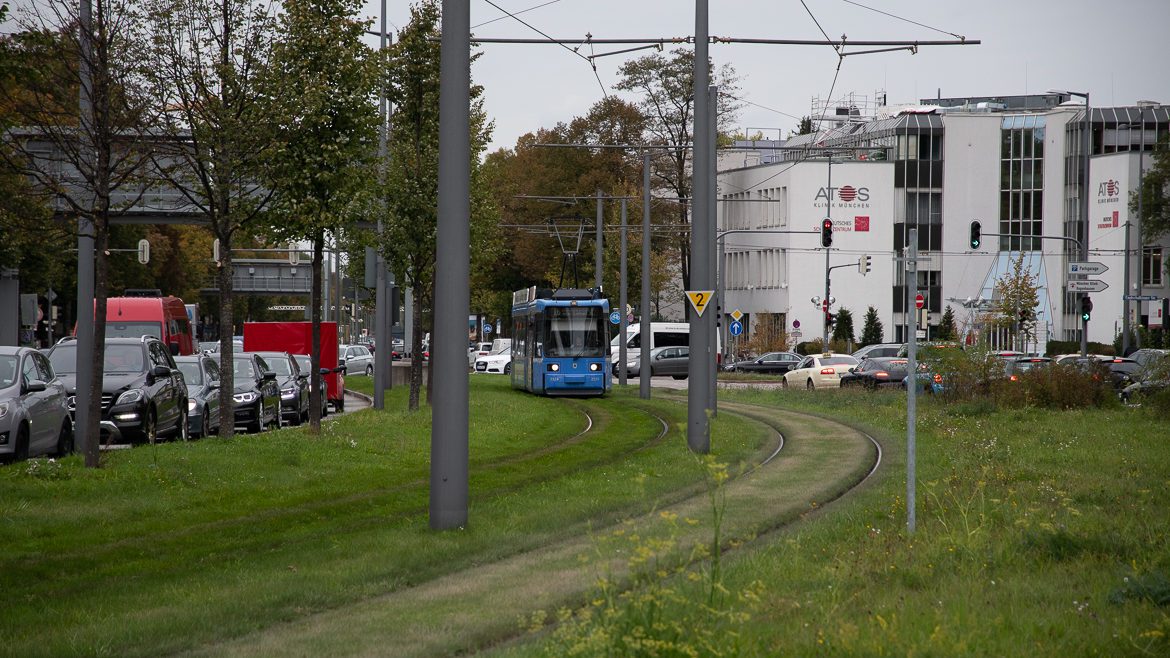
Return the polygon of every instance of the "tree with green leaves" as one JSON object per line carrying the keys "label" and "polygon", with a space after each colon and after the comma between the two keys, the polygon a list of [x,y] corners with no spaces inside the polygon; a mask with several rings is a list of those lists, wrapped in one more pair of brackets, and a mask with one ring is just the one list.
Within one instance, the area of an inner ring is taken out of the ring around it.
{"label": "tree with green leaves", "polygon": [[[140,63],[151,94],[162,117],[159,128],[160,139],[154,157],[157,169],[169,185],[206,218],[212,238],[219,240],[219,259],[215,264],[220,303],[219,332],[222,380],[230,382],[233,376],[233,251],[268,207],[273,190],[264,187],[265,167],[274,150],[272,105],[260,89],[260,74],[267,65],[272,42],[276,39],[275,5],[269,2],[254,0],[148,0],[139,7],[139,23],[142,33]],[[234,434],[232,387],[223,385],[219,390],[220,435],[227,438]]]}
{"label": "tree with green leaves", "polygon": [[804,135],[813,133],[813,122],[811,116],[805,116],[801,118],[796,131],[791,134],[795,135]]}
{"label": "tree with green leaves", "polygon": [[884,338],[884,328],[879,318],[877,310],[874,306],[869,306],[865,315],[862,332],[859,344],[862,347],[883,342]]}
{"label": "tree with green leaves", "polygon": [[851,310],[842,307],[837,313],[832,336],[831,337],[832,341],[848,345],[854,343],[854,325]]}
{"label": "tree with green leaves", "polygon": [[[656,53],[626,62],[619,71],[622,78],[614,88],[639,95],[638,106],[646,120],[644,142],[677,147],[654,150],[652,160],[652,185],[681,200],[689,201],[691,197],[691,148],[694,131],[694,50],[680,47],[667,55]],[[718,114],[718,133],[729,133],[735,122],[741,105],[738,99],[738,78],[733,67],[724,64],[716,73],[711,66],[711,84],[719,86]],[[683,282],[690,282],[689,235],[681,230],[675,239]],[[686,226],[689,222],[688,204],[680,203],[675,212],[677,226]]]}
{"label": "tree with green leaves", "polygon": [[949,304],[944,311],[937,330],[936,336],[937,340],[952,341],[957,339],[958,333],[954,311]]}
{"label": "tree with green leaves", "polygon": [[1011,262],[1010,269],[996,280],[993,306],[994,322],[1000,326],[1008,327],[1016,338],[1018,351],[1022,351],[1028,340],[1035,339],[1036,313],[1039,302],[1038,292],[1039,288],[1038,275],[1025,265],[1024,253],[1020,252]]}
{"label": "tree with green leaves", "polygon": [[[0,87],[0,104],[13,128],[5,133],[5,145],[0,154],[11,155],[7,163],[30,181],[39,194],[53,198],[62,208],[62,214],[92,226],[94,245],[94,309],[77,308],[81,318],[93,313],[94,347],[91,354],[78,357],[91,359],[91,381],[76,384],[89,389],[88,426],[75,428],[88,468],[100,466],[99,446],[111,220],[138,200],[149,183],[149,144],[157,116],[139,75],[134,55],[133,4],[130,0],[93,0],[87,24],[75,3],[64,0],[50,0],[32,5],[18,17],[19,30],[4,47],[14,58],[8,71],[19,83]],[[48,144],[53,156],[47,156],[43,145]],[[79,95],[88,101],[79,108]]]}
{"label": "tree with green leaves", "polygon": [[1170,135],[1162,135],[1151,157],[1152,164],[1143,174],[1140,189],[1131,194],[1130,209],[1135,216],[1141,211],[1142,241],[1147,244],[1154,242],[1170,232]]}
{"label": "tree with green leaves", "polygon": [[[422,354],[422,335],[429,330],[422,310],[432,308],[436,254],[438,193],[440,8],[437,0],[424,0],[411,6],[411,21],[400,31],[398,40],[389,50],[387,62],[388,97],[395,109],[388,143],[389,157],[384,194],[387,210],[381,249],[400,284],[411,289],[416,319],[410,349],[413,354]],[[476,254],[481,247],[491,246],[494,205],[490,202],[479,157],[490,138],[490,126],[482,106],[482,88],[474,84],[469,91],[471,100],[471,238],[473,258],[491,258],[491,252]],[[421,377],[421,359],[413,359],[408,409],[417,411],[420,401]],[[472,266],[473,277],[483,268]]]}
{"label": "tree with green leaves", "polygon": [[[377,55],[361,41],[371,22],[357,18],[363,7],[361,0],[305,0],[285,4],[277,26],[278,35],[261,82],[262,93],[273,102],[273,148],[267,164],[268,182],[275,193],[273,217],[268,228],[276,240],[312,240],[312,369],[319,369],[322,280],[326,234],[335,235],[354,219],[354,203],[374,182],[373,154],[379,120],[375,102],[379,70]],[[312,433],[320,432],[321,391],[319,378],[313,377],[311,390],[310,417]]]}

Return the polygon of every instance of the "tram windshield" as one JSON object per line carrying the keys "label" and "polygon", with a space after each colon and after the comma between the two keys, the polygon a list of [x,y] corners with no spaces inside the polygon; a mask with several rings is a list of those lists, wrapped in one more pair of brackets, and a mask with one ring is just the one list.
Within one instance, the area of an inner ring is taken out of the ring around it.
{"label": "tram windshield", "polygon": [[604,309],[600,307],[551,307],[546,309],[546,324],[543,344],[545,357],[605,357],[606,337],[604,327],[605,318]]}

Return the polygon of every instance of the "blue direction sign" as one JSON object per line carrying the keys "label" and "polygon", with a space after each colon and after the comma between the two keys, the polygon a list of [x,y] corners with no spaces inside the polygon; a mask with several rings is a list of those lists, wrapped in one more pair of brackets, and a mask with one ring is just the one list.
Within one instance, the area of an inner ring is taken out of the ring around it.
{"label": "blue direction sign", "polygon": [[738,336],[742,334],[743,330],[743,326],[741,322],[737,321],[733,321],[729,326],[729,331],[732,336]]}
{"label": "blue direction sign", "polygon": [[613,324],[618,325],[621,321],[621,315],[620,311],[614,310],[609,315],[609,321]]}
{"label": "blue direction sign", "polygon": [[484,323],[483,328],[483,334],[488,335],[492,333],[493,329],[492,325],[489,323]]}

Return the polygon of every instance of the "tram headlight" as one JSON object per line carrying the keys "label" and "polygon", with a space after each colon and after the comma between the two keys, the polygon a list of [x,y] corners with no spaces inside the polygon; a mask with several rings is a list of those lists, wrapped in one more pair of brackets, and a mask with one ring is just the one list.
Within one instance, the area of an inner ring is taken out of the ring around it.
{"label": "tram headlight", "polygon": [[548,366],[548,370],[554,372],[555,372],[559,371],[560,367],[558,363],[550,363]]}
{"label": "tram headlight", "polygon": [[601,369],[601,364],[596,362],[594,362],[589,364],[589,367],[590,371],[594,371],[594,372],[602,370]]}

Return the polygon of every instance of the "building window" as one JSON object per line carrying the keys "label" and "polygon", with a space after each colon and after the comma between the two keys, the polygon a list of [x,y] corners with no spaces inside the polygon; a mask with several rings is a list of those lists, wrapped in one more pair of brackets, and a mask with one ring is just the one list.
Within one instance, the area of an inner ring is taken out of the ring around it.
{"label": "building window", "polygon": [[1045,117],[1028,115],[1004,117],[1002,124],[1001,138],[1000,233],[1000,251],[1033,251],[1041,249],[1041,241],[1039,237],[1043,232],[1043,165],[1045,130]]}
{"label": "building window", "polygon": [[1142,270],[1142,280],[1143,286],[1147,286],[1160,287],[1164,285],[1163,273],[1164,271],[1163,251],[1162,247],[1143,247]]}

